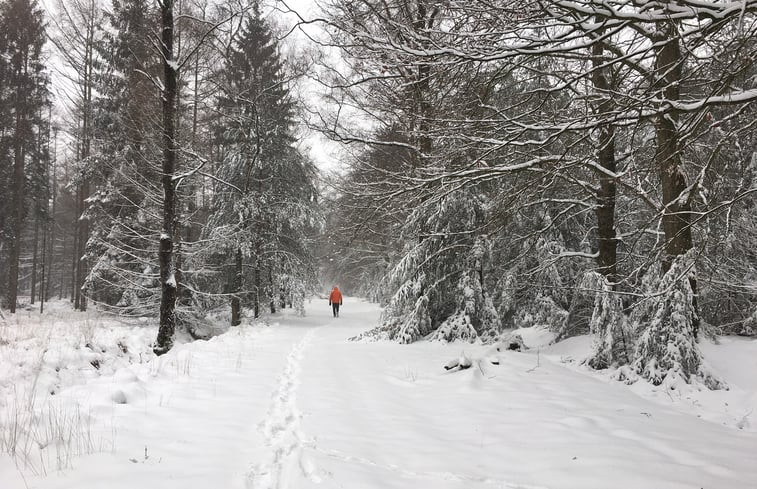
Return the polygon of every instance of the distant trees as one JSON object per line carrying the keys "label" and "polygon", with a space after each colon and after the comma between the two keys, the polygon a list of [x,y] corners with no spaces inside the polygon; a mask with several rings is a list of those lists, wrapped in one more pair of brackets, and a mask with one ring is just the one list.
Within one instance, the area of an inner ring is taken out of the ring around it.
{"label": "distant trees", "polygon": [[83,311],[87,309],[87,295],[84,289],[89,270],[89,259],[87,247],[90,235],[90,217],[86,212],[87,204],[91,191],[91,184],[97,170],[96,160],[93,156],[98,150],[95,138],[95,106],[96,74],[95,69],[98,61],[97,48],[104,35],[103,23],[104,17],[102,7],[95,0],[76,0],[72,2],[59,1],[56,5],[59,16],[54,19],[57,34],[52,37],[58,52],[71,72],[69,80],[74,88],[70,99],[70,107],[75,122],[68,128],[75,141],[74,164],[75,170],[70,182],[76,207],[71,224],[73,232],[72,291],[74,308]]}

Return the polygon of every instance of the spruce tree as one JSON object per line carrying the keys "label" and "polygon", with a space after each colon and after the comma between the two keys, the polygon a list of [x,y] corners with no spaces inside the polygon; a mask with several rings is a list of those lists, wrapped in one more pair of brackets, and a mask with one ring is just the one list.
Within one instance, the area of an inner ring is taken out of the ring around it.
{"label": "spruce tree", "polygon": [[218,130],[225,152],[220,171],[221,178],[230,185],[221,186],[214,200],[215,207],[206,232],[220,243],[219,253],[234,257],[229,267],[229,285],[226,289],[231,295],[232,325],[240,324],[243,299],[248,298],[255,317],[259,316],[265,303],[275,312],[283,296],[304,297],[303,289],[314,281],[312,261],[305,237],[315,221],[315,206],[314,169],[312,163],[294,148],[294,104],[289,93],[287,74],[280,56],[278,44],[256,5],[232,45],[223,69],[224,85],[218,106],[221,117]]}
{"label": "spruce tree", "polygon": [[96,77],[99,97],[95,100],[95,129],[97,139],[100,143],[97,154],[96,176],[97,187],[89,202],[87,212],[93,225],[88,253],[93,259],[93,266],[88,278],[88,287],[95,301],[131,314],[152,313],[157,306],[159,292],[152,237],[159,233],[159,191],[154,183],[160,180],[159,161],[160,129],[155,122],[159,119],[160,99],[150,78],[159,79],[159,60],[150,43],[150,37],[155,29],[154,10],[145,0],[115,0],[107,17],[109,25],[105,39],[97,46],[98,58]]}

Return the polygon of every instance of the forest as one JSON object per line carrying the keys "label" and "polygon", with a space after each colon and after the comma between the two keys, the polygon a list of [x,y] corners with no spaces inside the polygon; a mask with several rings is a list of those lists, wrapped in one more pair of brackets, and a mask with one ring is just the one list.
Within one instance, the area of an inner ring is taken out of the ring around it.
{"label": "forest", "polygon": [[[379,323],[358,337],[410,343],[423,339],[492,343],[511,329],[548,324],[559,340],[590,332],[594,339],[587,365],[596,369],[616,368],[620,379],[645,379],[656,385],[677,379],[700,382],[715,390],[723,384],[703,363],[698,340],[720,334],[757,336],[757,62],[757,1],[626,0],[322,0],[306,11],[284,1],[210,0],[0,0],[0,291],[3,317],[56,300],[69,300],[74,311],[96,309],[120,317],[150,317],[160,325],[152,350],[160,356],[172,348],[177,329],[197,339],[209,337],[208,315],[221,310],[231,326],[287,308],[302,311],[306,300],[334,284],[384,306]],[[313,132],[339,149],[336,166],[320,169],[305,141]]]}

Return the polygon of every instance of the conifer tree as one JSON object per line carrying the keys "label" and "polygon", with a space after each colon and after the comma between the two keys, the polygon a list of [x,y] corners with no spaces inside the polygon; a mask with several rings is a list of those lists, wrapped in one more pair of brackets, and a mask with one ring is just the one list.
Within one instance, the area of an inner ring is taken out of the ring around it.
{"label": "conifer tree", "polygon": [[218,103],[221,116],[219,130],[226,151],[219,174],[226,183],[215,198],[215,209],[210,218],[208,231],[220,244],[221,251],[234,257],[230,268],[231,320],[233,326],[240,323],[243,298],[249,297],[255,318],[259,316],[265,302],[275,311],[283,289],[292,294],[313,282],[314,272],[308,249],[302,241],[308,227],[314,224],[315,189],[313,184],[314,170],[312,164],[294,148],[294,105],[288,89],[288,77],[270,28],[262,18],[258,8],[256,4],[232,45],[223,69],[224,91]]}
{"label": "conifer tree", "polygon": [[11,313],[15,312],[19,288],[19,267],[22,245],[22,236],[29,208],[29,202],[35,197],[28,195],[31,181],[43,179],[40,175],[33,175],[45,165],[33,165],[39,151],[38,138],[43,126],[42,116],[47,100],[47,86],[48,82],[43,63],[43,48],[45,41],[45,31],[42,12],[35,0],[10,0],[0,4],[0,80],[2,84],[0,91],[0,141],[0,157],[4,160],[1,166],[10,170],[3,172],[7,190],[0,199],[2,235],[2,247],[8,251],[1,261],[3,270],[8,270],[3,282],[7,282],[6,301]]}
{"label": "conifer tree", "polygon": [[97,187],[89,202],[87,213],[93,226],[88,253],[92,258],[93,266],[88,278],[88,287],[94,300],[101,304],[117,308],[123,313],[143,314],[155,311],[159,298],[155,260],[151,237],[158,234],[160,226],[159,192],[154,183],[159,180],[159,128],[157,122],[161,101],[152,81],[159,77],[158,59],[150,43],[150,37],[155,28],[154,11],[145,0],[115,0],[107,16],[109,27],[103,40],[97,47],[98,59],[96,75],[99,96],[95,101],[95,132],[100,145],[96,154],[97,166],[92,170],[97,181]]}

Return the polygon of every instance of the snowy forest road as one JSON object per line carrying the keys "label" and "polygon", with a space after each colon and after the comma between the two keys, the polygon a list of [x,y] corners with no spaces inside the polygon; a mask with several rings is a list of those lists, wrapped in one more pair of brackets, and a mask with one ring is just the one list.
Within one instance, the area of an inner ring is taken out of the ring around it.
{"label": "snowy forest road", "polygon": [[[333,318],[325,300],[310,303],[306,318],[287,313],[250,325],[246,324],[207,341],[180,344],[167,354],[70,387],[53,396],[57,424],[80,422],[89,442],[85,450],[62,446],[46,448],[47,473],[21,475],[7,456],[0,457],[0,489],[100,489],[133,489],[137,487],[168,489],[304,489],[308,488],[389,489],[607,489],[755,489],[757,473],[752,454],[757,453],[757,430],[746,424],[743,429],[699,417],[689,401],[672,391],[659,402],[634,393],[631,387],[581,367],[569,359],[587,351],[589,338],[575,338],[538,351],[495,353],[491,346],[429,342],[401,345],[389,342],[355,342],[347,340],[377,324],[380,312],[378,306],[347,297],[340,318]],[[449,373],[441,367],[464,350],[474,361],[474,368]],[[727,393],[704,393],[721,403],[739,391],[735,387]],[[484,360],[491,354],[498,356],[499,366]]]}
{"label": "snowy forest road", "polygon": [[751,488],[757,480],[757,470],[748,463],[746,454],[757,447],[757,435],[727,428],[640,398],[621,383],[587,375],[561,360],[565,352],[540,355],[536,352],[503,354],[500,367],[481,362],[478,367],[455,373],[444,372],[442,365],[465,350],[475,358],[483,358],[491,347],[420,342],[408,346],[385,342],[352,342],[346,340],[377,324],[379,311],[374,305],[349,298],[339,319],[330,319],[327,307],[308,308],[310,317],[291,320],[323,326],[309,331],[302,341],[306,349],[294,348],[297,366],[297,452],[277,485],[259,487],[294,488],[336,487],[359,488],[498,488],[507,489],[606,488],[611,483],[614,488]]}

